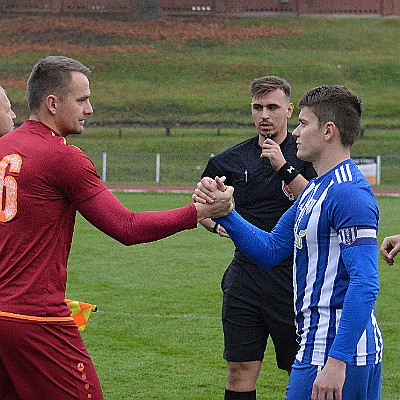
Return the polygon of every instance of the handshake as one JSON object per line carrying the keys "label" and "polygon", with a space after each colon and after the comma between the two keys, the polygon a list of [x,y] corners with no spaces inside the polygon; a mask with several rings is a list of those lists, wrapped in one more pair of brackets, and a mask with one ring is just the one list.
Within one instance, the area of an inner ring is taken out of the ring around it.
{"label": "handshake", "polygon": [[217,177],[214,179],[204,177],[197,185],[192,196],[194,202],[197,210],[198,221],[208,218],[217,218],[225,216],[231,212],[233,208],[232,197],[234,189],[232,186],[227,186],[224,184],[226,177]]}

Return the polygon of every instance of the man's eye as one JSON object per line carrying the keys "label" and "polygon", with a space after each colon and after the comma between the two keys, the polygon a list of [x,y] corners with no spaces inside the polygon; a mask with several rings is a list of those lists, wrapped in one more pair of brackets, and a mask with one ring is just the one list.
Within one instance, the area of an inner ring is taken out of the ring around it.
{"label": "man's eye", "polygon": [[253,104],[253,109],[256,111],[261,111],[263,110],[263,106],[259,104]]}

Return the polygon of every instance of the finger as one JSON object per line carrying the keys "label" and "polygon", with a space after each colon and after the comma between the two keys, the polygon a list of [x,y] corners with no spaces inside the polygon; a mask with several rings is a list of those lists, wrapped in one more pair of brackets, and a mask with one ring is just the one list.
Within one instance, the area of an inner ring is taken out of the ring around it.
{"label": "finger", "polygon": [[234,192],[234,187],[232,186],[226,186],[226,190],[225,190],[227,195],[232,196]]}
{"label": "finger", "polygon": [[381,255],[386,259],[387,258],[389,254],[386,248],[385,248],[381,246],[380,251]]}
{"label": "finger", "polygon": [[394,255],[390,253],[389,254],[385,259],[385,260],[389,265],[393,265],[394,263]]}
{"label": "finger", "polygon": [[388,255],[389,258],[393,259],[397,254],[398,252],[399,254],[400,248],[400,244],[398,244],[394,246],[393,249],[391,249]]}
{"label": "finger", "polygon": [[204,180],[203,182],[204,177],[197,185],[197,189],[199,192],[203,192],[206,195],[212,198],[215,198],[214,189],[215,191],[216,184],[214,180],[213,179],[210,183],[208,180]]}
{"label": "finger", "polygon": [[211,178],[207,177],[203,177],[201,180],[201,182],[199,182],[197,186],[199,186],[200,183],[207,191],[212,192],[215,190],[215,181]]}
{"label": "finger", "polygon": [[207,200],[203,199],[195,194],[192,195],[192,200],[195,202],[203,204],[207,204]]}
{"label": "finger", "polygon": [[311,397],[311,400],[318,400],[318,389],[313,385]]}
{"label": "finger", "polygon": [[219,233],[222,234],[226,234],[227,233],[225,229],[221,224],[219,227]]}
{"label": "finger", "polygon": [[340,399],[336,396],[335,398],[334,396],[334,392],[329,391],[326,395],[326,400],[334,400],[334,399],[338,400]]}
{"label": "finger", "polygon": [[223,183],[226,181],[226,176],[220,176],[222,177],[217,176],[216,179],[217,179]]}
{"label": "finger", "polygon": [[193,197],[191,198],[196,201],[204,204],[207,203],[214,203],[215,198],[214,200],[215,195],[213,195],[211,196],[204,192],[198,188],[197,187],[194,191]]}
{"label": "finger", "polygon": [[226,179],[226,177],[225,176],[221,177],[216,176],[215,181],[216,181],[218,190],[222,191],[223,193],[226,189],[226,185],[224,183]]}

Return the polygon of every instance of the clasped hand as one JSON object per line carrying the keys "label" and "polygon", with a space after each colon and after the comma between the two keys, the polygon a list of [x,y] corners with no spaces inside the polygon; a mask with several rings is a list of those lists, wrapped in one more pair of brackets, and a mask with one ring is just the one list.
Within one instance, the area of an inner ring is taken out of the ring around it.
{"label": "clasped hand", "polygon": [[234,188],[231,186],[227,186],[224,184],[226,177],[217,177],[214,179],[208,177],[204,177],[197,185],[191,198],[197,203],[207,205],[207,218],[218,218],[226,215],[233,209],[232,198]]}

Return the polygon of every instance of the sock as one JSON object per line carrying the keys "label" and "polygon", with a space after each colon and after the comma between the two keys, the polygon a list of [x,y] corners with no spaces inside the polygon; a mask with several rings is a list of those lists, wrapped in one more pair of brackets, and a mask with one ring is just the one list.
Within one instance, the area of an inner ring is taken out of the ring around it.
{"label": "sock", "polygon": [[256,390],[248,392],[237,392],[226,389],[225,390],[225,400],[256,400]]}

